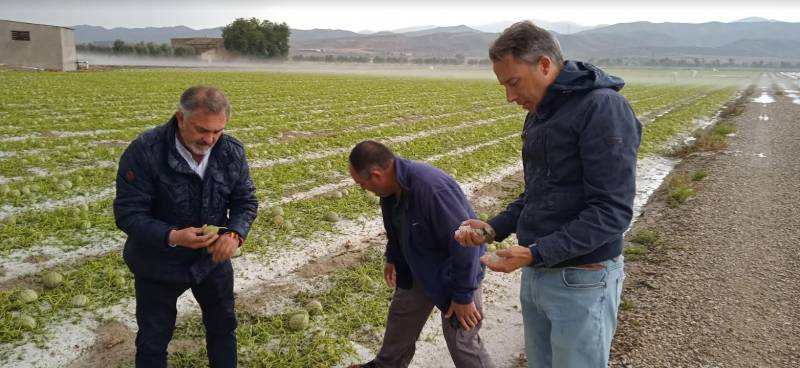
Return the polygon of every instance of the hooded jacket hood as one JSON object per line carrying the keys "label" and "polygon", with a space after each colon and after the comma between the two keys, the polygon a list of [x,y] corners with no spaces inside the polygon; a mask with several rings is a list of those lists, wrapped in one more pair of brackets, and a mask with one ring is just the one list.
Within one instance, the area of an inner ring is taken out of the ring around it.
{"label": "hooded jacket hood", "polygon": [[549,86],[545,95],[539,105],[538,110],[542,112],[555,110],[559,104],[560,97],[577,93],[583,93],[602,88],[608,88],[618,91],[624,87],[625,83],[621,78],[608,74],[599,68],[591,64],[579,61],[567,60],[555,81]]}

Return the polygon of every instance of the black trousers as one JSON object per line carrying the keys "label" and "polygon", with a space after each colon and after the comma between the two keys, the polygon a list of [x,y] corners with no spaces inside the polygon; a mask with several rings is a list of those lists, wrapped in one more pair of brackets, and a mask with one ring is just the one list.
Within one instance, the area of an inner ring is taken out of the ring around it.
{"label": "black trousers", "polygon": [[167,346],[172,338],[176,322],[176,303],[179,296],[190,288],[201,308],[206,332],[206,344],[210,368],[231,368],[237,366],[236,336],[235,332],[237,325],[234,309],[233,273],[230,261],[214,269],[200,284],[186,283],[170,283],[137,277],[135,281],[136,297],[136,316],[139,329],[136,338],[136,368],[167,368]]}

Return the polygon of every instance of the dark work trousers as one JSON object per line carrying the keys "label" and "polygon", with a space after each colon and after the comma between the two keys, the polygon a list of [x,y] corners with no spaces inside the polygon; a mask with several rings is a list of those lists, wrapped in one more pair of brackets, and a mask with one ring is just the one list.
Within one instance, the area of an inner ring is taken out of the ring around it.
{"label": "dark work trousers", "polygon": [[210,368],[222,368],[237,367],[236,334],[237,321],[234,312],[233,271],[229,261],[215,269],[198,284],[180,283],[169,283],[136,277],[135,281],[136,297],[136,316],[139,329],[136,338],[136,368],[167,368],[167,346],[172,338],[176,322],[176,303],[179,296],[190,288],[201,308],[206,332],[206,343]]}
{"label": "dark work trousers", "polygon": [[[396,288],[389,309],[386,330],[382,346],[374,361],[377,366],[383,368],[391,368],[408,367],[414,355],[416,342],[434,307],[431,301],[425,294],[419,283],[415,281],[412,289]],[[452,359],[457,368],[490,368],[494,367],[480,338],[479,333],[482,322],[469,331],[465,331],[459,324],[455,324],[458,320],[454,313],[449,320],[444,318],[446,311],[442,313],[442,329]],[[477,309],[483,317],[481,298],[481,287],[474,292],[474,301]]]}

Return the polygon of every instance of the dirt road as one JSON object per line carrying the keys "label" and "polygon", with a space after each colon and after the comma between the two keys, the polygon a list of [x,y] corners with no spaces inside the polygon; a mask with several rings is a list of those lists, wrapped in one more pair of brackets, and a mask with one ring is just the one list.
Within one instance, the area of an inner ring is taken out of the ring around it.
{"label": "dirt road", "polygon": [[[612,351],[612,367],[800,367],[800,106],[790,90],[776,94],[772,89],[773,80],[762,80],[754,97],[741,115],[730,120],[738,130],[729,140],[729,147],[722,153],[693,155],[680,164],[673,173],[703,171],[708,175],[696,183],[696,197],[677,207],[668,207],[666,184],[654,195],[631,231],[651,230],[657,232],[658,240],[641,259],[626,263],[627,278],[619,327]],[[794,81],[783,80],[789,89],[799,89]]]}

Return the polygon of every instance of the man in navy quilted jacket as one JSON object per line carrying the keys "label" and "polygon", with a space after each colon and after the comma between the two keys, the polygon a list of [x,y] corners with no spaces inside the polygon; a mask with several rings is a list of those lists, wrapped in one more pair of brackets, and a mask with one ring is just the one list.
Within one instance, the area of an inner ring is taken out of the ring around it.
{"label": "man in navy quilted jacket", "polygon": [[[233,272],[230,259],[244,241],[256,216],[258,204],[242,144],[232,137],[223,133],[231,114],[228,100],[222,92],[213,87],[197,86],[187,89],[181,96],[178,110],[167,123],[145,132],[132,142],[121,157],[116,182],[114,209],[117,226],[128,235],[123,252],[123,258],[135,276],[137,332],[136,343],[136,367],[158,368],[167,366],[167,346],[175,330],[177,298],[190,288],[202,310],[210,367],[235,367],[237,363],[233,284]],[[205,231],[208,224],[228,228],[221,234]]]}
{"label": "man in navy quilted jacket", "polygon": [[521,106],[528,111],[522,133],[522,157],[525,185],[524,192],[502,212],[487,222],[472,220],[465,223],[484,231],[456,233],[456,239],[464,245],[479,245],[486,241],[501,240],[516,232],[519,245],[481,259],[493,271],[510,272],[522,268],[520,295],[524,325],[526,351],[529,367],[583,368],[607,366],[623,284],[623,234],[632,220],[637,152],[641,135],[641,126],[629,104],[618,92],[625,84],[621,79],[607,74],[591,64],[564,59],[557,41],[549,32],[526,21],[514,24],[500,35],[489,51],[496,77],[505,90],[507,100]]}

